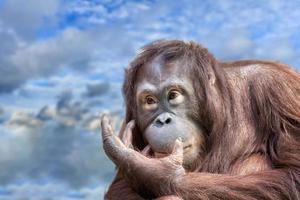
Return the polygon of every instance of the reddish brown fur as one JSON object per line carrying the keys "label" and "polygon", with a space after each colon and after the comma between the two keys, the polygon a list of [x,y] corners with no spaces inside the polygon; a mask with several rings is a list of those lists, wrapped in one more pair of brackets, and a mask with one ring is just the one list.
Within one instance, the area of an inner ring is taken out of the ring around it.
{"label": "reddish brown fur", "polygon": [[[207,135],[206,142],[205,157],[198,163],[194,172],[189,172],[170,188],[165,189],[185,199],[296,199],[300,199],[300,78],[299,74],[285,65],[273,62],[251,60],[222,63],[217,61],[206,49],[193,42],[188,43],[176,40],[168,41],[163,40],[155,42],[145,46],[126,71],[126,75],[123,90],[126,103],[126,122],[136,118],[135,85],[136,77],[139,69],[158,55],[163,55],[166,61],[181,59],[187,64],[183,70],[189,70],[191,75],[198,100],[198,106],[199,110],[195,111],[201,125],[205,128]],[[119,199],[143,199],[132,192],[131,198],[129,193],[120,189],[123,185],[118,187],[115,180],[107,194],[106,199]],[[138,127],[134,130],[133,145],[138,149],[142,150],[145,146]],[[215,78],[216,91],[210,90],[208,83],[211,78]],[[140,195],[147,196],[141,192]]]}

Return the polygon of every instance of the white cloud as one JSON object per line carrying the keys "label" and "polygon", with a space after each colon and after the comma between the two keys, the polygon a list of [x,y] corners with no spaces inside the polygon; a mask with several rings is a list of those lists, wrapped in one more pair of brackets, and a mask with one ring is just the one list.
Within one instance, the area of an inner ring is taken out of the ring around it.
{"label": "white cloud", "polygon": [[[32,113],[17,111],[13,112],[9,118],[5,120],[4,126],[0,126],[8,134],[2,135],[0,142],[0,151],[1,155],[0,162],[0,184],[8,191],[12,192],[13,196],[8,197],[13,199],[18,198],[21,193],[25,197],[36,199],[43,197],[52,199],[71,198],[73,193],[86,197],[93,198],[98,195],[102,195],[109,181],[111,180],[114,169],[113,165],[106,157],[101,149],[99,112],[88,112],[89,107],[77,101],[70,91],[66,91],[60,95],[56,105],[52,105],[46,106],[36,113]],[[116,131],[118,130],[121,123],[120,114],[118,110],[110,114]],[[56,191],[56,186],[53,190],[54,183],[65,186],[64,193],[60,190]],[[96,185],[100,186],[97,189],[86,188]],[[48,184],[37,186],[38,182],[45,182]],[[22,185],[13,185],[19,181],[25,184]],[[23,193],[25,187],[28,193]],[[34,190],[38,190],[33,194]]]}
{"label": "white cloud", "polygon": [[[132,56],[137,47],[155,39],[168,38],[179,38],[199,40],[218,56],[223,59],[253,57],[257,56],[254,52],[267,42],[266,38],[274,37],[274,40],[294,36],[300,33],[300,23],[296,19],[300,17],[300,9],[296,5],[296,1],[285,2],[271,1],[267,3],[241,2],[237,3],[232,1],[203,2],[187,1],[179,5],[168,1],[156,3],[142,2],[130,2],[99,3],[87,1],[73,1],[63,3],[58,16],[53,16],[57,11],[58,3],[45,2],[46,5],[34,4],[32,17],[38,21],[44,16],[62,17],[64,13],[77,15],[77,26],[88,24],[92,21],[97,21],[101,24],[92,26],[93,28],[81,30],[74,28],[67,28],[48,40],[25,43],[20,47],[9,46],[11,53],[5,55],[5,62],[0,69],[8,75],[0,83],[0,91],[10,91],[31,79],[52,76],[63,68],[81,70],[92,67],[97,63],[105,70],[107,62],[121,60],[119,67],[123,67]],[[4,10],[13,15],[20,5],[15,0],[5,6]],[[281,52],[270,54],[269,51],[263,51],[261,57],[269,57],[273,59],[281,59]],[[286,62],[290,63],[294,56],[289,56]],[[12,22],[4,23],[6,29]],[[16,31],[17,35],[22,37],[22,32]],[[291,51],[299,51],[293,47],[289,47]],[[21,42],[9,42],[8,44],[17,44]],[[25,7],[24,12],[28,12],[29,7]],[[41,11],[36,11],[36,7],[40,7]],[[244,30],[236,34],[236,30]],[[43,12],[49,5],[50,9]],[[114,9],[108,8],[115,5]],[[31,0],[28,5],[33,4]],[[17,30],[12,26],[13,30]]]}
{"label": "white cloud", "polygon": [[39,200],[43,199],[52,200],[71,200],[78,199],[98,200],[103,198],[105,187],[102,183],[99,187],[90,188],[92,187],[84,187],[79,190],[74,190],[70,188],[66,185],[61,183],[54,182],[52,183],[45,183],[41,184],[33,183],[15,184],[15,185],[12,184],[5,187],[2,189],[11,195],[0,195],[1,200],[23,200],[27,199],[34,200]]}
{"label": "white cloud", "polygon": [[[4,2],[0,9],[0,21],[7,27],[11,28],[16,31],[18,35],[24,38],[29,39],[27,38],[33,39],[37,31],[40,26],[45,25],[44,23],[51,23],[55,19],[55,15],[58,10],[59,4],[59,0],[45,0],[41,1],[31,0],[27,0],[25,4],[23,0],[10,0]],[[48,19],[47,22],[43,20]]]}
{"label": "white cloud", "polygon": [[[8,122],[7,131],[12,133],[11,134],[1,138],[0,145],[1,156],[0,161],[0,185],[5,185],[12,184],[21,180],[24,182],[29,181],[33,183],[41,181],[51,181],[63,183],[75,189],[102,183],[110,180],[113,172],[113,165],[108,160],[101,149],[100,140],[99,125],[95,131],[80,126],[81,121],[76,121],[80,124],[69,124],[66,118],[62,120],[59,115],[51,119],[43,120],[36,118],[23,115],[23,119],[21,116],[17,119],[13,118]],[[32,126],[33,121],[39,121],[36,125]]]}
{"label": "white cloud", "polygon": [[[133,54],[133,49],[125,37],[119,37],[120,32],[114,32],[118,30],[110,30],[102,31],[99,29],[91,31],[81,31],[71,28],[65,30],[56,37],[43,41],[34,42],[20,48],[16,48],[12,54],[7,56],[5,65],[0,65],[0,71],[7,75],[0,80],[0,90],[5,92],[13,90],[23,84],[28,80],[48,77],[60,72],[75,73],[78,71],[82,71],[86,73],[91,69],[100,68],[102,71],[109,70],[112,65],[118,67],[125,66],[125,62],[123,65],[116,65],[130,54]],[[114,61],[112,61],[116,58],[120,59]],[[99,62],[101,59],[100,65],[99,67]]]}

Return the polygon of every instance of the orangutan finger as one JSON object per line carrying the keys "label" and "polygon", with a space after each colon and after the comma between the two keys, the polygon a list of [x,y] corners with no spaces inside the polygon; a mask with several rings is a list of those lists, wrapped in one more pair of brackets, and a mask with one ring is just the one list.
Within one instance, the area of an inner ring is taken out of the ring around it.
{"label": "orangutan finger", "polygon": [[124,132],[122,136],[122,141],[126,147],[132,148],[132,137],[133,139],[132,133],[133,127],[134,129],[135,124],[134,120],[131,120],[126,126]]}
{"label": "orangutan finger", "polygon": [[102,138],[103,146],[104,150],[107,155],[114,163],[118,165],[123,158],[125,152],[127,148],[126,147],[118,137],[114,134],[110,121],[106,115],[103,115],[101,121]]}
{"label": "orangutan finger", "polygon": [[151,149],[150,145],[148,145],[142,150],[141,154],[145,156],[148,156],[150,153]]}
{"label": "orangutan finger", "polygon": [[183,161],[183,143],[181,138],[177,138],[179,139],[176,139],[172,153],[168,157],[175,161],[179,162],[181,165]]}

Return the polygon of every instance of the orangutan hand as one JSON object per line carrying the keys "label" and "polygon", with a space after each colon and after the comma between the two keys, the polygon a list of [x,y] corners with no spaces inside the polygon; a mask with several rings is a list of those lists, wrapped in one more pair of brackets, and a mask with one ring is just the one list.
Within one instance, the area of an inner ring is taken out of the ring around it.
{"label": "orangutan hand", "polygon": [[[151,158],[147,157],[141,153],[129,147],[130,145],[123,143],[119,137],[115,135],[108,117],[104,115],[101,120],[102,136],[103,146],[104,150],[107,155],[116,165],[120,169],[122,173],[125,177],[127,181],[131,182],[131,185],[141,188],[149,190],[150,192],[157,193],[162,195],[161,191],[162,192],[170,195],[172,191],[166,191],[166,187],[172,188],[171,184],[176,184],[177,178],[184,175],[185,171],[182,165],[183,157],[183,148],[181,140],[177,139],[175,143],[173,152],[169,155],[165,157],[161,158]],[[126,125],[123,136],[127,138],[132,138],[132,130],[134,127],[134,122],[132,121]]]}

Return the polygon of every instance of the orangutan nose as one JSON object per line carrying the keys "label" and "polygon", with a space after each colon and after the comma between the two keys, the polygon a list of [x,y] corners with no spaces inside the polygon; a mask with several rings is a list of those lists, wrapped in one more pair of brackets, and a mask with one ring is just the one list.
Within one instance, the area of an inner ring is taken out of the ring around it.
{"label": "orangutan nose", "polygon": [[167,113],[163,113],[159,115],[155,120],[155,126],[160,127],[165,126],[163,125],[170,124],[172,122],[172,118],[171,114]]}

